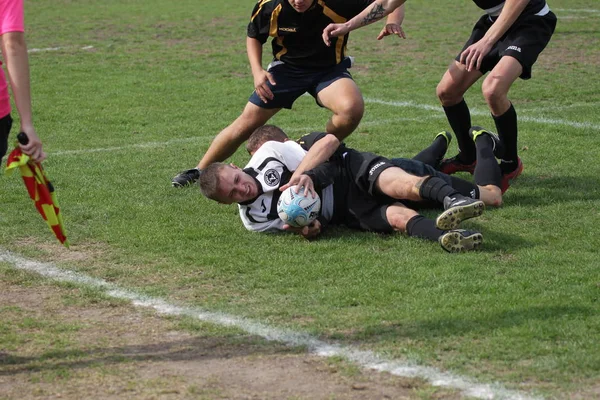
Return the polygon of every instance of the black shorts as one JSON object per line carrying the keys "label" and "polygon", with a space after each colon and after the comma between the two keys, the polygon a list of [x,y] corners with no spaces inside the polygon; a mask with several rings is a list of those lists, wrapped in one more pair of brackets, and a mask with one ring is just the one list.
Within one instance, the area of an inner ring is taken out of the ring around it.
{"label": "black shorts", "polygon": [[[498,63],[503,56],[511,56],[518,60],[523,67],[523,71],[520,77],[525,80],[531,78],[531,70],[539,55],[544,49],[550,40],[554,32],[557,21],[555,14],[550,11],[543,16],[533,15],[521,15],[504,35],[498,40],[489,53],[483,58],[480,71],[484,74],[492,70]],[[460,61],[460,55],[467,47],[481,39],[490,28],[496,19],[486,14],[478,20],[473,29],[470,37],[455,60]]]}
{"label": "black shorts", "polygon": [[9,114],[0,119],[0,164],[7,151],[8,147],[8,138],[12,125],[13,120]]}
{"label": "black shorts", "polygon": [[[276,83],[275,87],[268,82],[266,82],[273,93],[274,98],[266,103],[262,101],[254,90],[248,101],[264,109],[284,108],[291,109],[293,104],[297,98],[307,92],[313,96],[316,100],[318,93],[336,81],[343,78],[353,78],[347,69],[351,67],[352,62],[350,58],[346,57],[342,62],[330,68],[324,69],[304,69],[290,66],[284,63],[281,63],[269,68],[268,72],[271,73]],[[317,105],[321,106],[317,100]]]}
{"label": "black shorts", "polygon": [[336,213],[343,209],[342,215],[334,216],[341,223],[351,228],[375,232],[390,233],[394,230],[387,220],[386,213],[388,206],[400,201],[378,193],[375,189],[375,183],[380,174],[388,168],[396,166],[386,158],[372,153],[349,150],[343,155],[344,175],[349,178],[347,194],[346,198],[341,199],[342,205],[336,199]]}
{"label": "black shorts", "polygon": [[[398,167],[411,175],[420,176],[434,176],[443,180],[464,195],[474,197],[478,194],[476,186],[468,182],[457,182],[461,180],[440,172],[428,165],[416,160],[401,158],[389,159],[372,153],[349,150],[345,153],[344,160],[345,176],[350,177],[352,182],[347,182],[348,187],[345,198],[340,202],[336,200],[334,220],[339,223],[355,229],[385,233],[391,233],[395,231],[387,220],[386,213],[388,207],[393,204],[400,204],[412,209],[440,207],[432,202],[415,202],[407,200],[398,200],[378,192],[375,188],[376,180],[383,171],[391,167]],[[340,209],[345,211],[339,214]]]}

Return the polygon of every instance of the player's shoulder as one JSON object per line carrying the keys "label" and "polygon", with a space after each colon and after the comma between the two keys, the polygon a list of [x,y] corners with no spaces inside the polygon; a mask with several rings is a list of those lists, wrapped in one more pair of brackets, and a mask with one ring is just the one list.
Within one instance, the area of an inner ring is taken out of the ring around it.
{"label": "player's shoulder", "polygon": [[255,3],[254,10],[264,14],[269,14],[273,12],[283,1],[288,1],[286,0],[259,0]]}
{"label": "player's shoulder", "polygon": [[284,159],[291,154],[295,154],[306,153],[299,144],[291,140],[285,142],[271,141],[264,142],[251,158],[246,167],[262,169],[261,168],[270,163],[276,163],[285,164]]}
{"label": "player's shoulder", "polygon": [[301,137],[296,141],[303,149],[308,150],[311,148],[314,143],[323,138],[326,134],[325,132],[312,132],[307,134],[306,134]]}

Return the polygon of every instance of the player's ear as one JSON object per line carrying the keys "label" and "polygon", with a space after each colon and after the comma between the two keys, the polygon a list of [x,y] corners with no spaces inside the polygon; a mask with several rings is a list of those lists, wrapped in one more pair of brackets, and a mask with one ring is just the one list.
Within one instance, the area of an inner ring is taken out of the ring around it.
{"label": "player's ear", "polygon": [[234,163],[230,163],[229,166],[235,169],[241,169],[234,164]]}

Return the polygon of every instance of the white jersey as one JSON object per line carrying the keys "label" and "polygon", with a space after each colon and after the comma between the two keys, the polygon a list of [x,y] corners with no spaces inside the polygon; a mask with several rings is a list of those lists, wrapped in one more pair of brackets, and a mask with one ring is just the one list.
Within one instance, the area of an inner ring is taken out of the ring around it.
{"label": "white jersey", "polygon": [[[249,231],[268,232],[283,230],[284,223],[277,214],[277,203],[281,194],[279,187],[287,183],[307,152],[297,143],[290,140],[285,142],[270,141],[263,144],[255,153],[243,170],[257,181],[259,189],[259,195],[254,199],[238,204],[240,216],[244,225]],[[327,191],[328,212],[324,214],[329,219],[333,209],[333,191],[331,185]]]}
{"label": "white jersey", "polygon": [[263,144],[255,153],[243,170],[254,178],[258,182],[259,194],[257,198],[239,204],[240,217],[246,229],[260,232],[282,230],[284,223],[278,216],[276,208],[280,194],[279,187],[288,182],[292,174],[305,156],[306,152],[300,145],[293,141],[280,142],[270,141]]}

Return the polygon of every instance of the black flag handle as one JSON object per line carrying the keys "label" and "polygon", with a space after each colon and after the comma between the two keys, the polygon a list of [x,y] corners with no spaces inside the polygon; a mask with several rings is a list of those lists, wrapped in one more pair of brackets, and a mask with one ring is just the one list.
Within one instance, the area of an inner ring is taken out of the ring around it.
{"label": "black flag handle", "polygon": [[21,132],[17,135],[17,139],[19,142],[20,143],[24,145],[28,143],[29,143],[29,138],[28,138],[26,133],[25,132]]}
{"label": "black flag handle", "polygon": [[23,132],[21,132],[17,135],[17,139],[19,143],[23,145],[27,145],[29,142],[28,136]]}

